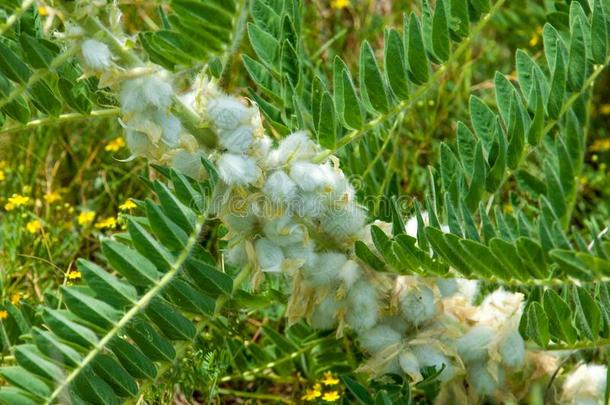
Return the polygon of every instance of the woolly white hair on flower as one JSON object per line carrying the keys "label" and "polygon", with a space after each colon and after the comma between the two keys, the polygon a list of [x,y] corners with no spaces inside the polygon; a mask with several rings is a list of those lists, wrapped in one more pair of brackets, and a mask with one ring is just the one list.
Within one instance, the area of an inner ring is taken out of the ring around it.
{"label": "woolly white hair on flower", "polygon": [[311,316],[310,322],[313,329],[326,330],[334,328],[337,324],[337,314],[343,308],[343,303],[339,301],[332,295],[327,295],[315,308]]}
{"label": "woolly white hair on flower", "polygon": [[477,393],[484,395],[492,395],[505,380],[505,375],[504,371],[501,367],[497,368],[497,372],[495,376],[488,370],[486,362],[476,362],[471,364],[467,368],[467,370],[469,381]]}
{"label": "woolly white hair on flower", "polygon": [[303,243],[306,239],[307,232],[304,226],[293,221],[290,215],[284,215],[268,221],[264,226],[263,229],[265,236],[280,246],[287,246],[299,242]]}
{"label": "woolly white hair on flower", "polygon": [[437,303],[433,292],[429,287],[422,285],[410,285],[400,291],[399,298],[400,307],[403,317],[415,326],[419,326],[425,322],[430,320],[437,314]]}
{"label": "woolly white hair on flower", "polygon": [[304,279],[310,284],[314,286],[323,286],[328,285],[337,279],[342,268],[347,263],[347,258],[344,254],[335,252],[325,252],[319,254],[315,262],[312,266],[307,266],[303,268]]}
{"label": "woolly white hair on flower", "polygon": [[125,137],[126,143],[131,152],[133,156],[149,156],[153,155],[157,148],[151,141],[149,137],[146,133],[135,130],[127,129],[125,133]]}
{"label": "woolly white hair on flower", "polygon": [[568,375],[562,387],[561,399],[563,404],[584,405],[603,405],[607,382],[606,378],[607,374],[607,366],[592,364],[582,364]]}
{"label": "woolly white hair on flower", "polygon": [[485,360],[488,356],[488,352],[489,346],[493,339],[495,331],[490,328],[483,326],[474,326],[472,329],[455,341],[456,349],[463,361],[467,363]]}
{"label": "woolly white hair on flower", "polygon": [[416,345],[412,350],[421,368],[428,367],[434,367],[436,371],[443,370],[438,377],[440,381],[446,382],[453,378],[456,374],[457,370],[448,357],[435,347],[431,345]]}
{"label": "woolly white hair on flower", "polygon": [[493,327],[499,327],[503,325],[508,318],[516,317],[516,319],[520,319],[523,309],[523,294],[519,293],[514,293],[508,292],[500,288],[485,297],[473,318],[478,322]]}
{"label": "woolly white hair on flower", "polygon": [[414,353],[410,349],[402,350],[398,357],[398,360],[402,371],[408,375],[416,382],[420,381],[423,378],[420,372],[420,365],[418,360]]}
{"label": "woolly white hair on flower", "polygon": [[250,108],[245,105],[235,97],[223,95],[218,97],[212,98],[208,101],[207,108],[207,114],[217,130],[221,132],[220,137],[222,138],[226,132],[233,131],[242,125],[251,126],[253,117],[256,113],[256,109]]}
{"label": "woolly white hair on flower", "polygon": [[81,50],[84,63],[89,68],[95,71],[102,71],[107,69],[111,66],[112,60],[112,53],[107,45],[99,41],[92,39],[85,39],[81,46]]}
{"label": "woolly white hair on flower", "polygon": [[300,192],[292,202],[291,207],[292,211],[296,216],[304,218],[315,219],[320,217],[326,208],[326,200],[324,196],[318,193],[312,192]]}
{"label": "woolly white hair on flower", "polygon": [[155,112],[153,116],[155,121],[160,127],[162,131],[162,141],[168,146],[172,148],[176,147],[179,143],[180,139],[180,135],[182,128],[180,120],[173,115],[161,110]]}
{"label": "woolly white hair on flower", "polygon": [[371,353],[375,354],[392,345],[400,343],[402,339],[402,335],[388,325],[383,324],[379,324],[370,329],[365,331],[359,335],[359,339],[362,346]]}
{"label": "woolly white hair on flower", "polygon": [[124,113],[142,112],[150,108],[161,110],[165,110],[169,107],[173,93],[172,86],[159,74],[128,80],[122,83],[120,97],[121,108]]}
{"label": "woolly white hair on flower", "polygon": [[348,303],[347,308],[346,321],[353,329],[361,331],[373,327],[377,322],[379,311],[378,294],[374,286],[367,281],[362,280],[356,283],[350,291],[347,298]]}
{"label": "woolly white hair on flower", "polygon": [[219,137],[219,144],[230,152],[237,153],[243,153],[247,151],[250,147],[253,141],[253,133],[254,129],[251,127],[246,125],[242,125],[232,130],[224,133]]}
{"label": "woolly white hair on flower", "polygon": [[227,263],[234,266],[245,266],[248,262],[248,258],[244,243],[238,243],[228,249],[224,253],[224,257]]}
{"label": "woolly white hair on flower", "polygon": [[234,154],[228,153],[224,153],[218,160],[217,167],[220,178],[226,183],[230,185],[248,185],[254,183],[260,176],[261,172],[254,159],[248,156]]}
{"label": "woolly white hair on flower", "polygon": [[277,204],[286,203],[290,203],[296,196],[298,191],[295,183],[283,170],[278,170],[269,176],[263,188],[263,190],[272,202]]}
{"label": "woolly white hair on flower", "polygon": [[339,240],[354,238],[361,230],[364,226],[367,218],[366,213],[363,209],[355,204],[349,204],[345,206],[337,209],[337,207],[332,207],[324,213],[321,219],[321,223],[323,230],[331,236]]}
{"label": "woolly white hair on flower", "polygon": [[311,240],[309,240],[304,243],[300,242],[296,243],[283,247],[284,254],[287,258],[296,260],[300,262],[303,266],[314,266],[318,256],[315,252],[315,243]]}
{"label": "woolly white hair on flower", "polygon": [[358,280],[362,274],[362,270],[358,264],[352,260],[348,260],[342,267],[339,272],[338,277],[343,283],[343,284],[347,290],[351,289],[352,287]]}
{"label": "woolly white hair on flower", "polygon": [[291,165],[290,170],[290,176],[294,181],[303,191],[310,192],[321,190],[329,184],[326,174],[321,165],[307,162],[302,162],[298,161]]}
{"label": "woolly white hair on flower", "polygon": [[313,158],[318,151],[318,147],[309,137],[305,131],[299,131],[289,135],[280,142],[277,150],[280,164],[290,161],[307,160]]}
{"label": "woolly white hair on flower", "polygon": [[281,272],[282,264],[284,260],[284,254],[281,248],[266,238],[260,238],[255,243],[255,250],[258,263],[262,271],[267,272]]}
{"label": "woolly white hair on flower", "polygon": [[525,342],[517,329],[508,333],[499,345],[499,352],[502,358],[502,362],[506,367],[514,369],[521,367],[524,363],[525,359]]}

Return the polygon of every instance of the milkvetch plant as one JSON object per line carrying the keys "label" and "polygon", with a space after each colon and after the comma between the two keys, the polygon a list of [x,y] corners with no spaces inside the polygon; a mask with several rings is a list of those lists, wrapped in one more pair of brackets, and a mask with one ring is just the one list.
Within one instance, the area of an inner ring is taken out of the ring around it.
{"label": "milkvetch plant", "polygon": [[[386,178],[381,160],[397,152],[387,148],[396,129],[417,104],[471,48],[471,43],[503,8],[505,2],[424,0],[416,12],[405,14],[402,28],[386,28],[379,51],[366,41],[361,45],[355,80],[347,63],[337,55],[325,70],[304,43],[306,4],[292,1],[206,2],[171,0],[171,11],[160,9],[163,28],[130,35],[122,28],[118,4],[71,2],[48,4],[60,19],[54,37],[33,36],[37,22],[0,44],[0,69],[5,83],[2,110],[11,121],[6,131],[15,133],[31,126],[104,115],[118,117],[132,159],[143,158],[153,164],[159,179],[143,179],[157,198],[126,204],[126,217],[127,231],[102,240],[103,262],[80,259],[77,266],[84,283],[60,287],[60,293],[37,308],[38,317],[28,321],[16,305],[6,305],[6,316],[25,337],[5,331],[2,340],[16,363],[0,370],[11,386],[0,388],[0,401],[8,403],[118,403],[136,400],[204,334],[215,335],[218,318],[242,303],[254,305],[256,295],[273,284],[289,327],[329,331],[336,340],[354,338],[360,351],[356,369],[360,382],[345,374],[341,380],[351,395],[363,403],[420,400],[441,403],[525,402],[607,403],[607,370],[600,350],[610,344],[610,244],[606,224],[593,219],[577,224],[572,219],[579,198],[577,181],[584,169],[592,87],[609,61],[607,4],[601,0],[558,3],[542,29],[544,52],[533,56],[521,48],[514,53],[515,75],[494,74],[495,106],[472,94],[468,104],[469,123],[457,122],[455,141],[440,143],[438,166],[430,168],[426,193],[406,217],[400,192],[370,204],[372,183],[367,176]],[[269,370],[316,347],[307,345],[301,353],[293,342],[268,327],[263,330],[287,357],[266,363]],[[222,89],[233,64],[240,62],[249,76],[248,99]],[[361,384],[390,374],[406,381],[407,387],[395,392]],[[318,384],[303,392],[302,400],[338,401],[342,388],[322,393]],[[40,17],[27,3],[14,9],[2,28],[8,31],[24,12],[34,20]],[[114,216],[96,222],[97,228],[115,228]],[[366,185],[357,189],[349,175],[363,174]],[[234,58],[242,40],[253,50]],[[339,384],[330,373],[321,383]],[[29,120],[37,110],[49,117]],[[93,105],[112,105],[95,111]]]}

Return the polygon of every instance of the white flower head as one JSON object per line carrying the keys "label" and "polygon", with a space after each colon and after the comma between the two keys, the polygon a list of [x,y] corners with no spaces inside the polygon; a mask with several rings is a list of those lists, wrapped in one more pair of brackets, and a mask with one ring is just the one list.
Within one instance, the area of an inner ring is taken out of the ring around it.
{"label": "white flower head", "polygon": [[403,317],[416,327],[432,319],[437,313],[437,303],[432,289],[424,285],[409,285],[400,292],[399,297],[400,307]]}
{"label": "white flower head", "polygon": [[107,45],[99,41],[92,39],[85,39],[81,45],[81,50],[84,63],[89,68],[95,71],[101,71],[109,69],[112,63],[112,53]]}
{"label": "white flower head", "polygon": [[361,280],[355,284],[349,293],[347,299],[348,303],[347,307],[346,320],[349,325],[355,330],[360,331],[368,329],[374,326],[378,320],[379,310],[378,294],[374,286],[368,281]]}
{"label": "white flower head", "polygon": [[414,382],[418,382],[423,379],[423,378],[420,372],[420,365],[418,359],[412,351],[408,349],[404,349],[399,353],[398,359],[400,366],[403,372],[410,376],[414,381]]}
{"label": "white flower head", "polygon": [[325,330],[331,329],[335,327],[337,323],[337,314],[342,308],[344,303],[336,300],[332,294],[329,294],[317,305],[315,307],[310,320],[311,325],[314,329]]}
{"label": "white flower head", "polygon": [[253,130],[250,126],[242,125],[234,129],[219,133],[219,144],[230,152],[237,153],[245,153],[250,147],[253,141]]}
{"label": "white flower head", "polygon": [[472,328],[465,334],[455,341],[455,345],[458,353],[464,362],[469,363],[478,361],[482,361],[488,358],[488,353],[489,347],[494,337],[494,330],[485,326],[476,326]]}
{"label": "white flower head", "polygon": [[247,156],[228,153],[225,153],[218,159],[217,166],[220,178],[226,183],[230,185],[248,185],[254,183],[259,177],[261,173],[260,169],[253,158]]}
{"label": "white flower head", "polygon": [[248,262],[248,258],[244,243],[240,242],[231,247],[224,252],[224,257],[227,263],[234,266],[245,266]]}
{"label": "white flower head", "polygon": [[289,215],[284,215],[270,220],[264,225],[263,229],[265,236],[280,246],[286,246],[297,243],[304,243],[307,236],[307,232],[304,225],[295,223]]}
{"label": "white flower head", "polygon": [[478,323],[487,325],[493,328],[497,328],[505,324],[508,319],[512,319],[518,321],[521,317],[523,309],[523,302],[524,296],[520,293],[514,293],[508,292],[500,288],[485,297],[485,298],[478,308],[474,318]]}
{"label": "white flower head", "polygon": [[297,187],[293,180],[282,170],[276,171],[268,177],[263,188],[264,193],[268,196],[271,201],[276,204],[289,204],[297,196]]}
{"label": "white flower head", "polygon": [[343,283],[347,290],[351,289],[354,284],[358,281],[362,274],[362,270],[358,264],[358,263],[353,260],[348,260],[342,267],[338,275],[338,277]]}
{"label": "white flower head", "polygon": [[207,104],[207,115],[214,125],[217,131],[221,132],[221,139],[225,133],[234,131],[239,127],[243,125],[247,126],[251,126],[253,117],[256,113],[256,109],[248,107],[237,98],[230,96],[223,95],[218,97],[210,99]]}
{"label": "white flower head", "polygon": [[290,176],[301,189],[306,192],[320,191],[329,185],[329,180],[325,171],[322,165],[320,165],[308,162],[297,161],[290,166]]}
{"label": "white flower head", "polygon": [[284,254],[281,248],[268,239],[266,238],[261,238],[256,241],[254,245],[258,263],[263,272],[281,272],[282,267],[282,263],[284,260]]}
{"label": "white flower head", "polygon": [[507,334],[500,343],[498,350],[501,356],[502,362],[505,366],[511,369],[516,369],[523,366],[525,359],[525,342],[517,329]]}
{"label": "white flower head", "polygon": [[172,87],[161,74],[152,75],[128,80],[122,83],[120,98],[121,108],[124,113],[142,112],[148,110],[168,110],[173,92]]}
{"label": "white flower head", "polygon": [[603,405],[607,381],[606,382],[607,371],[607,367],[602,365],[590,364],[582,364],[568,375],[563,385],[563,389],[561,397],[563,403],[577,405]]}
{"label": "white flower head", "polygon": [[165,111],[159,110],[154,113],[154,122],[161,128],[162,132],[161,139],[165,144],[171,148],[175,147],[179,144],[180,140],[180,135],[182,128],[180,120],[172,114],[168,113]]}
{"label": "white flower head", "polygon": [[321,221],[322,229],[330,236],[339,240],[354,238],[361,232],[365,225],[367,216],[365,210],[359,206],[353,203],[340,207],[331,206],[322,216]]}
{"label": "white flower head", "polygon": [[481,395],[490,396],[488,395],[493,395],[500,385],[504,383],[505,376],[503,368],[497,366],[495,375],[490,372],[487,363],[483,362],[476,362],[471,364],[467,368],[468,380],[472,387]]}
{"label": "white flower head", "polygon": [[131,129],[127,129],[125,133],[125,138],[127,145],[131,152],[133,156],[137,156],[152,157],[156,156],[158,147],[152,142],[147,134],[143,132],[137,130]]}
{"label": "white flower head", "polygon": [[421,368],[426,367],[434,367],[436,371],[443,370],[438,377],[440,381],[446,382],[453,378],[457,372],[456,368],[447,356],[436,347],[435,346],[426,344],[427,345],[420,345],[414,346],[412,350]]}
{"label": "white flower head", "polygon": [[379,324],[365,331],[360,334],[359,337],[360,342],[363,347],[372,354],[380,352],[390,346],[398,344],[401,342],[402,338],[401,334],[388,325],[383,324]]}
{"label": "white flower head", "polygon": [[285,246],[283,249],[286,258],[295,260],[301,263],[302,266],[314,266],[317,260],[318,256],[315,252],[315,243],[311,240],[307,240],[305,243],[301,242],[296,243]]}
{"label": "white flower head", "polygon": [[290,161],[308,160],[315,156],[318,151],[318,147],[316,145],[309,137],[306,132],[300,131],[289,135],[281,141],[278,147],[279,163],[281,164]]}
{"label": "white flower head", "polygon": [[304,279],[310,284],[317,287],[327,286],[336,281],[339,276],[341,270],[347,261],[347,257],[344,254],[336,252],[326,252],[318,254],[315,264],[303,267]]}

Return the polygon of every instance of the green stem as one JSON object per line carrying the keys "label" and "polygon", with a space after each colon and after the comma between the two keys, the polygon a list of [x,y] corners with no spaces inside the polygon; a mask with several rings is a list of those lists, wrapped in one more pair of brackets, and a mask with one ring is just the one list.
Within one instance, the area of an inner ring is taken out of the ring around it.
{"label": "green stem", "polygon": [[593,342],[589,341],[583,342],[579,342],[571,345],[569,344],[560,344],[562,343],[552,344],[549,345],[543,350],[548,351],[556,351],[577,350],[592,349],[596,349],[610,345],[610,337],[605,339],[601,339]]}
{"label": "green stem", "polygon": [[362,128],[353,130],[337,142],[335,149],[323,151],[314,158],[314,162],[320,163],[347,145],[359,139],[369,131],[380,125],[390,118],[400,113],[409,109],[433,86],[437,84],[447,69],[447,67],[460,58],[468,48],[473,38],[476,38],[491,18],[500,8],[503,4],[505,0],[498,0],[490,10],[472,30],[470,34],[458,47],[448,60],[440,66],[425,84],[421,85],[411,97],[401,101],[387,112],[378,116],[364,124]]}
{"label": "green stem", "polygon": [[292,401],[281,396],[277,395],[257,393],[221,388],[217,391],[221,394],[229,395],[233,395],[237,397],[249,398],[258,399],[263,399],[276,401],[280,401],[284,403],[292,403]]}
{"label": "green stem", "polygon": [[31,7],[35,0],[25,0],[6,21],[5,23],[0,26],[0,36],[1,36],[16,23],[23,14]]}
{"label": "green stem", "polygon": [[7,134],[32,129],[41,126],[77,121],[82,119],[93,118],[114,117],[120,114],[120,108],[111,108],[109,109],[94,110],[87,114],[77,113],[70,113],[62,114],[56,117],[47,117],[30,121],[24,124],[14,125],[0,130],[0,134]]}

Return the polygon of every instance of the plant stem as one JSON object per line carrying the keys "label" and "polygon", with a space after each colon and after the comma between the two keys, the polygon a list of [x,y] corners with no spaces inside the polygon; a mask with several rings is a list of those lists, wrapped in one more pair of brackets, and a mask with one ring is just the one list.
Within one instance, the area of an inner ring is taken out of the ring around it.
{"label": "plant stem", "polygon": [[0,130],[0,134],[7,134],[35,128],[40,126],[56,124],[81,120],[81,119],[111,117],[117,116],[121,113],[119,108],[110,108],[108,109],[94,110],[87,114],[77,113],[70,113],[62,114],[56,117],[47,117],[33,120],[26,123],[25,124],[15,125]]}

